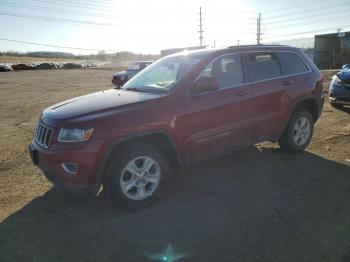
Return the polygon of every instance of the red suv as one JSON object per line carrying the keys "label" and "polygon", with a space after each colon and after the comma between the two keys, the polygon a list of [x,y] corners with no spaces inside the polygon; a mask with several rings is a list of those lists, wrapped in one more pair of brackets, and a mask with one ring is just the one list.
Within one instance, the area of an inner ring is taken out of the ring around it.
{"label": "red suv", "polygon": [[178,53],[160,59],[135,76],[120,89],[111,89],[71,99],[45,109],[41,116],[30,147],[30,153],[33,161],[53,183],[71,192],[96,194],[101,185],[110,192],[113,199],[129,209],[137,209],[149,204],[159,197],[169,174],[169,169],[238,149],[266,140],[279,143],[282,149],[292,152],[299,152],[305,149],[311,140],[314,124],[319,117],[323,106],[322,78],[318,69],[300,49],[284,46],[241,46],[222,49],[202,50]]}

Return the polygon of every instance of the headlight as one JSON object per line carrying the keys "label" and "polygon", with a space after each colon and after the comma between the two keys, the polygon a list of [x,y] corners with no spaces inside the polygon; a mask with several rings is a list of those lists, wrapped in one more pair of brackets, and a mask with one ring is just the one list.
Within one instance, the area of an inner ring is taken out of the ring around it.
{"label": "headlight", "polygon": [[93,133],[94,129],[92,128],[75,128],[69,129],[65,128],[61,128],[59,134],[58,141],[61,142],[79,142],[88,141],[91,137]]}
{"label": "headlight", "polygon": [[334,75],[331,82],[331,85],[334,85],[341,86],[342,82],[341,81],[337,75]]}

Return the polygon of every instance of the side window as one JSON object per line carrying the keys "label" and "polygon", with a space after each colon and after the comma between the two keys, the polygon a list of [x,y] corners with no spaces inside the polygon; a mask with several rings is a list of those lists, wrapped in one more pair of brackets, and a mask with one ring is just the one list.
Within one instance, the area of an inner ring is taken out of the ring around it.
{"label": "side window", "polygon": [[217,59],[208,65],[201,73],[200,77],[213,77],[217,79],[219,83],[219,89],[223,89],[236,86],[243,83],[243,75],[242,68],[241,59],[239,54],[231,54],[233,55],[228,55]]}
{"label": "side window", "polygon": [[252,53],[248,54],[248,67],[250,71],[251,75],[252,81],[258,81],[265,80],[282,76],[282,74],[279,62],[277,59],[276,55],[273,53]]}
{"label": "side window", "polygon": [[211,74],[212,70],[212,63],[210,63],[202,72],[200,75],[200,77],[212,77],[212,72]]}
{"label": "side window", "polygon": [[304,62],[300,57],[300,56],[295,53],[289,52],[281,52],[277,53],[279,59],[281,63],[281,67],[283,75],[289,75],[301,73],[310,71],[309,70],[309,69]]}

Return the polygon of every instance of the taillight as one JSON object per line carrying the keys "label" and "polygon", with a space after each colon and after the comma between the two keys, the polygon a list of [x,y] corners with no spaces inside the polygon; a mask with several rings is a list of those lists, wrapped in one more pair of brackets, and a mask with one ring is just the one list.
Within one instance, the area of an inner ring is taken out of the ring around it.
{"label": "taillight", "polygon": [[325,79],[324,75],[322,73],[320,77],[320,78],[316,83],[315,90],[320,93],[324,92],[323,91],[323,82]]}
{"label": "taillight", "polygon": [[325,76],[322,74],[321,73],[320,80],[321,81],[323,82],[325,80]]}

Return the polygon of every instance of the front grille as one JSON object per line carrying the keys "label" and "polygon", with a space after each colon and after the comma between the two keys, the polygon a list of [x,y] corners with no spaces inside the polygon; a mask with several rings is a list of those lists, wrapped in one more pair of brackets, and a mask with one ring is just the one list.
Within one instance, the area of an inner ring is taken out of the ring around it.
{"label": "front grille", "polygon": [[34,141],[41,146],[45,148],[48,148],[50,140],[52,133],[52,128],[50,128],[42,123],[43,122],[39,122],[34,134]]}

